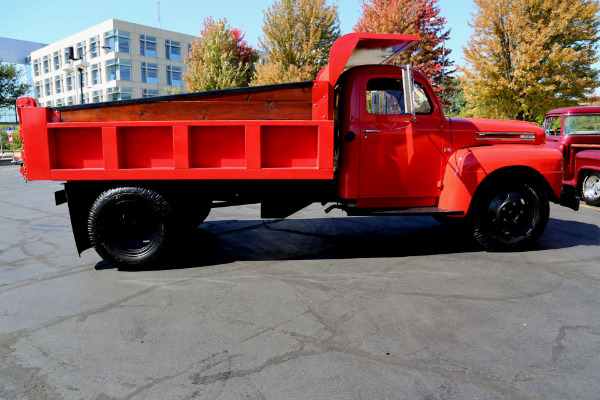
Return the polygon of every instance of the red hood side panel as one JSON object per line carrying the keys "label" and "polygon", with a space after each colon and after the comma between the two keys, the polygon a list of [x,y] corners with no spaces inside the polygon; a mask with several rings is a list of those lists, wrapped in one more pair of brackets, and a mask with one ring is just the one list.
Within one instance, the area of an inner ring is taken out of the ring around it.
{"label": "red hood side panel", "polygon": [[495,144],[521,143],[528,144],[541,144],[545,143],[545,137],[543,129],[535,124],[529,122],[519,121],[490,119],[462,118],[454,117],[450,118],[452,133],[452,142],[455,148],[459,149],[468,147]]}

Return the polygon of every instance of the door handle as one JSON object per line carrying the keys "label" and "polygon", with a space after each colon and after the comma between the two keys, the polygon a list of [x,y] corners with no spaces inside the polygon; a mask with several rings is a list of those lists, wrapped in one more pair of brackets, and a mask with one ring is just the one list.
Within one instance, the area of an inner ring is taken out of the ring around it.
{"label": "door handle", "polygon": [[374,130],[366,129],[361,132],[365,133],[380,133],[380,130]]}

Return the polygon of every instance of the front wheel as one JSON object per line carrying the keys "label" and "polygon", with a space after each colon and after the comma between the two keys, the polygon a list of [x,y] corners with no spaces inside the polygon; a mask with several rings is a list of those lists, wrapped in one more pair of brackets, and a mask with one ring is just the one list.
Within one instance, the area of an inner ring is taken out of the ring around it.
{"label": "front wheel", "polygon": [[94,202],[89,213],[88,222],[88,231],[91,242],[95,250],[105,261],[119,267],[139,267],[151,265],[157,261],[166,250],[174,232],[174,214],[170,206],[162,195],[150,189],[138,187],[118,187],[104,191]]}
{"label": "front wheel", "polygon": [[592,171],[587,173],[583,181],[582,186],[581,192],[583,200],[588,204],[595,206],[600,205],[600,172]]}
{"label": "front wheel", "polygon": [[488,251],[510,251],[521,250],[532,245],[542,234],[549,220],[549,203],[546,193],[542,190],[528,183],[508,182],[496,182],[487,188],[478,199],[478,203],[474,204],[473,215],[473,232],[475,240]]}

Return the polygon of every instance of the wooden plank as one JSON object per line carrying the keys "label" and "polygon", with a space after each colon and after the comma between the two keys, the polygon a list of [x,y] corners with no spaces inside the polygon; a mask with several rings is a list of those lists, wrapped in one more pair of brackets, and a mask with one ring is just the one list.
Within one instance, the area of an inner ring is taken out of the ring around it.
{"label": "wooden plank", "polygon": [[249,101],[245,102],[233,101],[188,101],[186,102],[152,103],[142,104],[125,104],[106,107],[69,110],[61,111],[61,122],[108,121],[156,121],[165,120],[169,121],[186,120],[312,120],[311,101]]}

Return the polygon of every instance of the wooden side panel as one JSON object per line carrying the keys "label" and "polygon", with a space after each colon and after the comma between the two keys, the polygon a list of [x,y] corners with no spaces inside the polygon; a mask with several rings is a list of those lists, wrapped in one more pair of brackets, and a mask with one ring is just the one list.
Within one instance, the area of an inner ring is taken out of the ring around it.
{"label": "wooden side panel", "polygon": [[173,101],[160,100],[155,102],[151,101],[129,104],[128,103],[97,106],[60,110],[60,122],[145,121],[221,120],[312,120],[312,91],[310,86],[306,88],[292,88],[241,93],[206,95],[181,98],[175,96]]}

